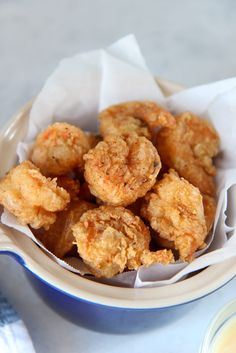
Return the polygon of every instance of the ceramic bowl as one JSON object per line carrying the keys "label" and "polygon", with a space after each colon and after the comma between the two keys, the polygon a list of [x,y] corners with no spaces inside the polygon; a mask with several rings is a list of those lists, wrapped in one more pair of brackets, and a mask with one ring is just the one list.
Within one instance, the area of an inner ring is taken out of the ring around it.
{"label": "ceramic bowl", "polygon": [[[14,230],[0,224],[0,253],[7,254],[16,259],[24,268],[30,280],[37,291],[50,306],[65,317],[80,325],[96,330],[106,332],[115,332],[130,333],[150,329],[164,322],[168,319],[173,320],[185,311],[183,304],[188,311],[189,305],[185,305],[214,291],[219,288],[235,276],[236,272],[236,264],[235,259],[230,259],[221,263],[210,266],[191,277],[174,284],[156,288],[120,288],[91,281],[68,271],[57,264],[50,258],[30,239]],[[0,176],[4,175],[6,171],[16,163],[16,145],[24,136],[26,132],[29,113],[32,103],[31,101],[19,111],[1,131],[0,136]],[[158,80],[164,94],[168,95],[180,91],[181,86],[164,80]]]}

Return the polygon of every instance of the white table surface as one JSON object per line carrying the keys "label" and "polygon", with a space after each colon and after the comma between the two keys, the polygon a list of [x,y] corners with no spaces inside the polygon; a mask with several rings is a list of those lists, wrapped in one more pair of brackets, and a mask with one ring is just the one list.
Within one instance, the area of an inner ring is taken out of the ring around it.
{"label": "white table surface", "polygon": [[[0,127],[26,101],[36,95],[46,78],[61,58],[72,55],[79,51],[83,51],[105,46],[128,33],[135,33],[151,71],[156,75],[190,86],[217,80],[236,75],[236,23],[235,18],[236,2],[232,0],[198,1],[183,0],[179,1],[171,0],[118,0],[62,0],[37,1],[29,0],[0,0]],[[21,268],[14,260],[2,255],[0,259],[0,289],[23,318],[33,340],[37,353],[103,353],[138,352],[179,353],[197,353],[207,326],[214,315],[225,303],[236,297],[236,278],[216,292],[183,308],[183,314],[177,318],[167,317],[162,326],[148,333],[133,335],[109,335],[92,332],[76,326],[61,318],[45,305],[29,285]]]}

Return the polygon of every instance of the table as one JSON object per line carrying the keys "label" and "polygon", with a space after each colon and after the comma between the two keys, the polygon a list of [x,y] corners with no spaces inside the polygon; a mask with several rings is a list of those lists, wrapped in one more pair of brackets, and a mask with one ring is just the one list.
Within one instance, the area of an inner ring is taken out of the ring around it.
{"label": "table", "polygon": [[[35,96],[60,59],[78,52],[106,46],[127,33],[135,33],[150,69],[157,76],[175,81],[187,86],[191,86],[234,76],[236,72],[235,62],[236,48],[234,44],[236,39],[235,2],[217,0],[213,2],[209,0],[190,1],[184,0],[177,2],[173,0],[121,0],[117,1],[107,0],[64,0],[34,1],[0,0],[0,107],[0,127],[4,124],[12,114],[28,100]],[[162,353],[178,353],[181,346],[181,353],[197,353],[207,327],[215,314],[223,305],[236,296],[236,278],[218,291],[192,304],[183,307],[182,314],[177,318],[167,317],[163,325],[147,333],[132,335],[109,335],[93,332],[76,326],[61,318],[43,303],[28,283],[23,270],[15,261],[5,256],[0,256],[0,289],[23,318],[33,340],[37,353],[95,353],[123,353],[130,352],[137,353],[147,351]]]}

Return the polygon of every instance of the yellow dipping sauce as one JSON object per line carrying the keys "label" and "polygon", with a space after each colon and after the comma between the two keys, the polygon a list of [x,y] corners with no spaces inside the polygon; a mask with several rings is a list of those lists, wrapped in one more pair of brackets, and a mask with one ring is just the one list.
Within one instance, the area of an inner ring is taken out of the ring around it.
{"label": "yellow dipping sauce", "polygon": [[234,316],[233,318],[229,319],[229,321],[221,328],[213,342],[212,349],[211,347],[210,353],[236,353],[236,317]]}

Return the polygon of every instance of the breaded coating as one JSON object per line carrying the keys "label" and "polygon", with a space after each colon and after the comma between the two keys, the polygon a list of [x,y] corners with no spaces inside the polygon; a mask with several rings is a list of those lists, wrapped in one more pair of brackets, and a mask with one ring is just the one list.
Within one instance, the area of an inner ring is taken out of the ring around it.
{"label": "breaded coating", "polygon": [[83,156],[90,148],[90,144],[89,139],[81,129],[67,123],[61,123],[57,122],[47,128],[38,135],[32,149],[31,156],[30,158],[35,165],[40,168],[41,172],[46,176],[56,176],[68,174],[76,168],[83,169],[84,162],[83,161]]}
{"label": "breaded coating", "polygon": [[[203,200],[204,214],[207,230],[207,234],[209,234],[209,233],[212,228],[214,222],[216,210],[216,201],[214,198],[207,195],[202,195]],[[175,250],[175,245],[174,241],[172,241],[165,239],[161,237],[155,231],[152,235],[157,245],[161,246],[162,248]]]}
{"label": "breaded coating", "polygon": [[141,260],[142,264],[146,267],[150,266],[150,265],[159,263],[160,264],[167,265],[171,263],[174,263],[175,261],[173,254],[171,250],[163,249],[164,250],[160,250],[153,252],[147,250],[142,253]]}
{"label": "breaded coating", "polygon": [[207,195],[202,195],[203,197],[203,202],[205,219],[206,221],[207,233],[209,233],[212,228],[215,219],[216,209],[216,202],[215,198],[211,197]]}
{"label": "breaded coating", "polygon": [[146,193],[155,183],[157,175],[161,167],[160,159],[156,149],[151,142],[144,137],[131,136],[127,138],[112,135],[106,138],[84,156],[85,164],[85,172],[84,176],[89,186],[91,193],[106,203],[111,205],[124,206],[131,204],[139,197],[143,197]]}
{"label": "breaded coating", "polygon": [[135,216],[129,211],[122,207],[104,206],[98,208],[84,213],[79,222],[73,227],[73,231],[78,249],[80,255],[84,261],[90,268],[92,273],[98,277],[111,277],[119,273],[123,272],[126,267],[129,269],[137,269],[141,264],[140,256],[145,249],[148,249],[150,238],[149,230],[139,218]]}
{"label": "breaded coating", "polygon": [[213,126],[207,121],[187,112],[176,117],[176,127],[173,129],[165,127],[158,132],[156,139],[156,146],[161,158],[162,162],[170,168],[174,168],[178,173],[196,187],[204,194],[214,196],[216,188],[214,181],[215,169],[212,159],[219,152],[219,137]]}
{"label": "breaded coating", "polygon": [[[142,256],[146,266],[151,262],[151,255],[148,255],[149,251],[150,235],[148,227],[142,221],[139,217],[135,216],[128,210],[122,207],[106,206],[101,206],[98,208],[85,212],[78,223],[72,228],[76,241],[78,251],[83,260],[89,267],[94,276],[110,278],[119,273],[122,273],[125,269],[134,270],[138,269],[142,264]],[[156,262],[163,261],[167,262],[167,256],[156,255]]]}
{"label": "breaded coating", "polygon": [[100,126],[100,131],[102,136],[105,137],[109,135],[119,135],[127,137],[131,134],[135,134],[138,136],[143,136],[149,139],[153,138],[152,137],[152,129],[156,127],[160,127],[165,126],[171,127],[175,126],[175,119],[172,114],[156,104],[157,103],[146,101],[142,102],[136,101],[131,102],[127,102],[111,106],[106,109],[99,114]]}
{"label": "breaded coating", "polygon": [[57,177],[57,185],[61,187],[67,191],[70,195],[70,199],[72,200],[77,199],[80,191],[80,183],[78,179],[73,179],[67,176],[61,176]]}
{"label": "breaded coating", "polygon": [[192,260],[194,253],[200,247],[204,246],[204,241],[207,234],[207,229],[204,214],[203,201],[199,189],[190,184],[186,179],[180,178],[174,170],[170,170],[169,174],[165,174],[164,178],[156,183],[152,191],[147,194],[145,198],[145,202],[141,210],[142,216],[149,221],[152,228],[159,233],[160,237],[174,242],[175,249],[179,251],[180,259],[189,261]]}
{"label": "breaded coating", "polygon": [[42,242],[47,249],[55,255],[60,258],[64,258],[68,253],[72,251],[73,247],[75,247],[75,239],[73,235],[72,230],[73,225],[77,223],[84,212],[85,212],[96,207],[96,206],[90,203],[86,202],[82,200],[77,200],[71,202],[66,210],[59,212],[56,219],[55,223],[51,225],[49,229],[45,231],[46,230],[41,229],[34,232],[35,236]]}
{"label": "breaded coating", "polygon": [[31,227],[36,229],[42,227],[46,229],[56,221],[56,212],[65,209],[70,200],[70,195],[62,188],[57,186],[56,179],[52,179],[44,177],[36,166],[29,161],[25,161],[9,171],[7,175],[0,181],[0,203],[8,210],[17,217],[20,223],[24,225],[29,224]]}
{"label": "breaded coating", "polygon": [[122,115],[118,115],[114,117],[106,113],[106,112],[101,113],[99,119],[100,117],[100,131],[101,135],[105,138],[106,136],[113,135],[118,135],[126,137],[132,134],[136,134],[137,136],[141,136],[145,137],[150,140],[152,139],[152,134],[151,130],[145,122],[131,116]]}

